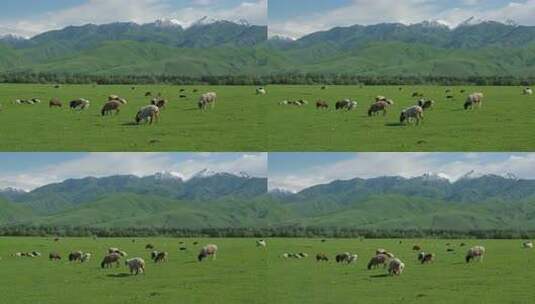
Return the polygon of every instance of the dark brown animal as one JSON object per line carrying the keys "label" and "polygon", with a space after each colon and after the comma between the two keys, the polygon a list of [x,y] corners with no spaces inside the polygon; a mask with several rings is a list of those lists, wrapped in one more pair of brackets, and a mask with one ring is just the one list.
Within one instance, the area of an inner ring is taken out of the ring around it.
{"label": "dark brown animal", "polygon": [[325,261],[323,262],[328,262],[329,260],[326,254],[322,253],[318,253],[316,256],[316,261],[318,262]]}
{"label": "dark brown animal", "polygon": [[118,115],[120,111],[120,108],[122,104],[121,102],[114,100],[113,100],[105,103],[101,111],[101,115],[103,116],[112,114],[113,111],[117,112],[114,114]]}
{"label": "dark brown animal", "polygon": [[49,256],[49,260],[53,261],[54,260],[61,260],[61,256],[57,253],[50,253]]}
{"label": "dark brown animal", "polygon": [[49,101],[49,108],[56,107],[57,107],[61,108],[63,105],[61,101],[57,98],[54,98]]}
{"label": "dark brown animal", "polygon": [[329,107],[329,106],[326,101],[317,101],[316,104],[316,108],[319,109],[328,109]]}
{"label": "dark brown animal", "polygon": [[80,261],[81,263],[83,254],[81,251],[77,251],[75,252],[71,252],[68,257],[69,261],[71,262],[75,262]]}
{"label": "dark brown animal", "polygon": [[145,249],[154,249],[154,246],[151,244],[147,244],[145,247]]}
{"label": "dark brown animal", "polygon": [[166,252],[158,252],[158,254],[153,259],[155,263],[160,263],[165,262],[167,261],[168,253]]}
{"label": "dark brown animal", "polygon": [[165,108],[167,104],[167,100],[163,99],[159,99],[155,98],[156,99],[152,99],[151,104],[157,106],[160,110]]}
{"label": "dark brown animal", "polygon": [[101,268],[109,268],[114,263],[116,263],[116,266],[119,267],[120,265],[120,261],[121,255],[116,253],[113,253],[106,255],[103,259],[101,263]]}

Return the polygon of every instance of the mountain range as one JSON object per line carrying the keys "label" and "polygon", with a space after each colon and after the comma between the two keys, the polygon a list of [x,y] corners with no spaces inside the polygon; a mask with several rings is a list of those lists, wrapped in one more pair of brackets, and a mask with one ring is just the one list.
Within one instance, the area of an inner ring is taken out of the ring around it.
{"label": "mountain range", "polygon": [[385,23],[367,26],[359,25],[340,27],[307,35],[297,40],[274,37],[268,40],[267,27],[227,21],[199,22],[187,28],[172,20],[159,20],[148,24],[125,23],[73,26],[48,32],[26,39],[10,35],[0,38],[0,72],[17,72],[26,71],[60,73],[74,73],[103,75],[158,74],[196,76],[219,75],[259,75],[301,72],[328,73],[345,73],[362,75],[429,76],[535,76],[535,27],[490,21],[478,22],[466,22],[452,29],[438,22],[428,21],[416,24]]}
{"label": "mountain range", "polygon": [[201,172],[190,179],[185,180],[173,174],[163,173],[143,177],[131,176],[90,177],[79,179],[71,179],[41,187],[29,192],[23,192],[12,189],[0,190],[0,225],[35,224],[104,227],[123,227],[203,228],[308,226],[368,229],[402,229],[488,230],[492,229],[535,230],[535,180],[526,180],[508,176],[485,175],[481,176],[468,175],[454,182],[431,174],[413,178],[394,177],[358,178],[313,186],[296,193],[277,190],[267,192],[267,179],[238,174]]}
{"label": "mountain range", "polygon": [[250,73],[265,64],[265,57],[257,46],[267,40],[267,27],[227,21],[198,22],[189,27],[184,28],[171,20],[159,20],[153,23],[141,24],[127,22],[98,25],[90,24],[79,26],[70,26],[63,29],[46,32],[28,39],[8,35],[0,39],[0,71],[10,71],[61,72],[89,74],[172,74],[196,76],[203,75],[220,75]]}

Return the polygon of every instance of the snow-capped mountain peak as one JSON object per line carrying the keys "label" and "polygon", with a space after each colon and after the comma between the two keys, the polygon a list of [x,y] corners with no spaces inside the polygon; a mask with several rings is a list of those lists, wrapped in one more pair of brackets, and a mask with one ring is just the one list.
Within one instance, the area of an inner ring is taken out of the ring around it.
{"label": "snow-capped mountain peak", "polygon": [[211,170],[205,168],[205,169],[202,170],[198,172],[191,177],[191,179],[198,178],[204,178],[216,175],[218,174],[218,172]]}
{"label": "snow-capped mountain peak", "polygon": [[172,18],[163,18],[155,21],[155,25],[161,27],[171,28],[174,27],[183,27],[184,25],[182,22],[176,19]]}
{"label": "snow-capped mountain peak", "polygon": [[25,193],[28,191],[19,188],[11,187],[7,187],[5,188],[0,188],[0,192],[4,192],[21,193]]}
{"label": "snow-capped mountain peak", "polygon": [[449,181],[450,179],[451,178],[447,175],[439,172],[440,173],[425,173],[425,174],[421,176],[421,178],[427,181],[445,181],[443,180]]}
{"label": "snow-capped mountain peak", "polygon": [[160,180],[178,180],[182,181],[184,178],[184,177],[181,173],[177,172],[167,171],[163,171],[165,172],[159,172],[154,174],[154,178]]}
{"label": "snow-capped mountain peak", "polygon": [[207,17],[209,16],[204,16],[196,21],[191,25],[192,27],[195,26],[200,26],[213,24],[221,21],[221,20],[213,18]]}

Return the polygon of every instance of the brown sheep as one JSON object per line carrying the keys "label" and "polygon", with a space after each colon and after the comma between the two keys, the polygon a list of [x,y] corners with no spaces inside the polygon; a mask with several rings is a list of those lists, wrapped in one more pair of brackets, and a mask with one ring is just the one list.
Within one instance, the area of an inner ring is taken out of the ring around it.
{"label": "brown sheep", "polygon": [[61,101],[57,98],[54,98],[49,101],[49,108],[56,107],[57,107],[61,108],[63,105]]}
{"label": "brown sheep", "polygon": [[119,114],[122,103],[116,100],[114,100],[106,102],[102,108],[101,113],[102,116],[108,115],[115,111],[117,116]]}
{"label": "brown sheep", "polygon": [[120,261],[121,255],[117,253],[113,253],[106,255],[103,259],[101,263],[101,268],[109,268],[114,263],[116,263],[116,266],[119,267],[120,265]]}

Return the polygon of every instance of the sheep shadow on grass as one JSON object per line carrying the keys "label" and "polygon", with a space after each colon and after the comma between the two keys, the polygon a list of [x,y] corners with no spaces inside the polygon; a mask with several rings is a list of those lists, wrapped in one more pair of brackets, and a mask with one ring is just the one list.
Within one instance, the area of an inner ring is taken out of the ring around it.
{"label": "sheep shadow on grass", "polygon": [[388,274],[379,274],[377,275],[371,275],[370,278],[383,278],[390,277],[390,275]]}
{"label": "sheep shadow on grass", "polygon": [[122,126],[132,126],[130,127],[137,126],[141,125],[135,122],[125,122],[127,123],[123,123]]}
{"label": "sheep shadow on grass", "polygon": [[114,278],[123,278],[130,277],[133,275],[129,273],[116,273],[114,274],[108,274],[107,277]]}
{"label": "sheep shadow on grass", "polygon": [[385,126],[390,127],[404,127],[405,125],[401,123],[397,122],[398,123],[386,123]]}

